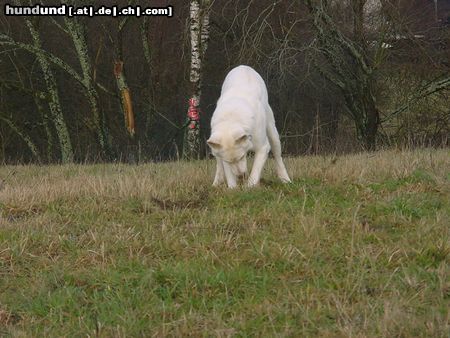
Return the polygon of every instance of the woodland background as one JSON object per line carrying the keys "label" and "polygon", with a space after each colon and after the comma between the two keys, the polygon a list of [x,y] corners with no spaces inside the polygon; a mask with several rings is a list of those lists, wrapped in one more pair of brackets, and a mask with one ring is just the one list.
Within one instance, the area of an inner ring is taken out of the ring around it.
{"label": "woodland background", "polygon": [[[450,0],[417,0],[267,1],[214,0],[200,2],[202,14],[209,13],[208,48],[203,55],[201,68],[200,141],[199,157],[209,156],[205,141],[209,134],[209,123],[225,74],[236,65],[246,64],[255,68],[266,81],[285,153],[289,155],[343,153],[383,147],[423,146],[444,147],[449,145],[450,123],[449,87],[450,83]],[[189,76],[191,64],[190,1],[114,1],[108,5],[174,6],[174,17],[78,18],[46,17],[12,17],[3,15],[5,0],[0,0],[0,163],[125,161],[129,162],[170,160],[182,157],[188,106],[193,89]],[[130,94],[135,122],[135,133],[130,133],[125,123],[123,88]],[[90,1],[94,5],[103,5],[104,1]],[[123,72],[116,76],[122,64]],[[47,5],[57,2],[41,1]],[[12,4],[26,4],[24,0]]]}

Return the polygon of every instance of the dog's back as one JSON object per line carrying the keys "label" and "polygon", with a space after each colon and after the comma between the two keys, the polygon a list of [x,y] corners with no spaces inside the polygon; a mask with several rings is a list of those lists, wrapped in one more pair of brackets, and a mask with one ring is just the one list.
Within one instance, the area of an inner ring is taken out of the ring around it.
{"label": "dog's back", "polygon": [[[268,102],[268,96],[265,82],[255,70],[249,66],[241,65],[231,70],[226,77],[222,86],[221,94],[211,121],[213,129],[216,123],[220,123],[225,120],[237,122],[239,121],[253,132],[255,127],[258,129],[265,128],[267,117],[271,112]],[[269,120],[273,119],[272,115]]]}
{"label": "dog's back", "polygon": [[226,101],[230,99],[241,98],[246,100],[250,103],[259,102],[263,104],[268,103],[268,95],[265,83],[259,74],[252,68],[248,66],[242,65],[231,70],[226,77],[222,86],[221,94],[218,105],[222,102]]}

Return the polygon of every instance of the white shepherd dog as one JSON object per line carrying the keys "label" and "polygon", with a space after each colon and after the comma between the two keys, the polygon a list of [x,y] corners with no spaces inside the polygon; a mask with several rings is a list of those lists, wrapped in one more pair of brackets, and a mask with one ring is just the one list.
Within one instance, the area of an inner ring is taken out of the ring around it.
{"label": "white shepherd dog", "polygon": [[217,160],[217,167],[213,185],[217,186],[226,180],[229,188],[234,188],[237,184],[237,178],[242,177],[247,174],[247,153],[252,150],[255,154],[253,166],[248,181],[248,186],[254,186],[259,184],[262,170],[271,149],[276,163],[276,171],[279,178],[284,182],[291,182],[281,156],[281,145],[272,110],[268,102],[268,94],[264,81],[256,71],[248,66],[241,65],[231,70],[226,77],[223,84],[221,94],[211,120],[211,136],[207,142]]}

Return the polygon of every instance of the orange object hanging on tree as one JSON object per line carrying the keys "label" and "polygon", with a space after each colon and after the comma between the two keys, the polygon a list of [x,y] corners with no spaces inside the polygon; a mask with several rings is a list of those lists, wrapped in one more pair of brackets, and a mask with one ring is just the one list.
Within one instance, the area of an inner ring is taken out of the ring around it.
{"label": "orange object hanging on tree", "polygon": [[123,73],[123,61],[116,61],[114,64],[114,73],[121,95],[124,114],[124,118],[126,127],[130,136],[133,137],[135,134],[135,126],[134,115],[130,91],[126,83],[125,77]]}

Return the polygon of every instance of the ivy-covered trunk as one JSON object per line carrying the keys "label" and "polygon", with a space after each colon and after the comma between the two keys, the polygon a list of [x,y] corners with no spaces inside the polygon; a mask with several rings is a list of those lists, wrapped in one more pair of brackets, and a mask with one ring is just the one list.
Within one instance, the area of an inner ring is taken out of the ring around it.
{"label": "ivy-covered trunk", "polygon": [[36,57],[41,68],[47,88],[48,96],[48,101],[50,112],[57,135],[61,153],[61,160],[64,164],[73,162],[74,158],[73,149],[67,125],[61,107],[57,83],[52,71],[48,60],[43,51],[42,45],[39,33],[30,19],[26,18],[25,20],[32,37],[33,44],[40,53],[36,53]]}
{"label": "ivy-covered trunk", "polygon": [[183,148],[183,158],[189,160],[199,158],[200,154],[200,109],[201,95],[202,73],[202,62],[207,49],[207,44],[209,36],[209,0],[202,1],[202,9],[199,0],[191,0],[190,5],[190,26],[191,48],[191,58],[190,81],[192,88],[192,94],[189,100],[189,106],[187,115],[187,126]]}
{"label": "ivy-covered trunk", "polygon": [[376,140],[380,123],[380,115],[376,105],[375,99],[370,90],[370,85],[360,87],[361,91],[354,91],[351,95],[345,94],[345,103],[348,111],[355,124],[355,128],[358,140],[361,146],[368,151],[373,151],[376,147]]}
{"label": "ivy-covered trunk", "polygon": [[82,72],[82,81],[85,93],[92,112],[97,135],[102,154],[108,158],[112,157],[112,153],[108,136],[105,118],[102,113],[99,106],[99,99],[95,84],[92,76],[93,70],[90,57],[88,51],[87,40],[85,28],[76,18],[65,18],[65,23],[72,40],[73,41]]}
{"label": "ivy-covered trunk", "polygon": [[153,91],[154,86],[151,85],[152,77],[153,73],[152,60],[152,56],[153,58],[151,47],[149,42],[148,37],[149,22],[148,17],[144,17],[141,24],[140,29],[141,38],[142,42],[143,52],[146,63],[147,63],[148,71],[147,77],[149,82],[149,88],[150,90],[146,93],[148,102],[145,111],[145,123],[144,130],[145,134],[148,134],[150,130],[152,121],[152,106],[154,95]]}
{"label": "ivy-covered trunk", "polygon": [[325,1],[325,5],[319,0],[304,0],[313,18],[313,26],[317,36],[315,43],[316,49],[323,57],[326,63],[319,63],[315,54],[313,58],[313,62],[323,76],[338,88],[343,96],[347,112],[354,123],[359,143],[365,150],[375,150],[378,130],[381,123],[374,93],[375,84],[375,75],[377,68],[376,62],[367,55],[371,54],[368,49],[366,31],[370,25],[365,25],[365,0],[351,0],[346,4],[351,6],[353,17],[353,35],[350,39],[332,17],[332,9]]}

